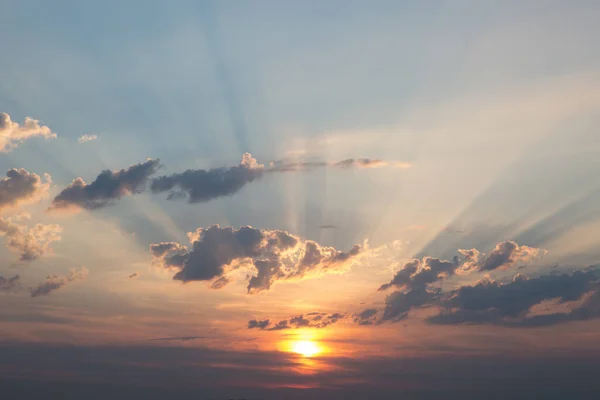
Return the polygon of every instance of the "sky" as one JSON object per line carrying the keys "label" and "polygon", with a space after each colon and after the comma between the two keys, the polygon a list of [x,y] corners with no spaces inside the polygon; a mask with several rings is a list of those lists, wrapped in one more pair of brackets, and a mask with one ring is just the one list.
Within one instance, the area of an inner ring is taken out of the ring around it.
{"label": "sky", "polygon": [[593,1],[266,1],[70,1],[0,0],[0,304],[0,392],[9,398],[116,399],[188,398],[211,399],[335,399],[596,398],[600,368],[600,134],[600,3]]}

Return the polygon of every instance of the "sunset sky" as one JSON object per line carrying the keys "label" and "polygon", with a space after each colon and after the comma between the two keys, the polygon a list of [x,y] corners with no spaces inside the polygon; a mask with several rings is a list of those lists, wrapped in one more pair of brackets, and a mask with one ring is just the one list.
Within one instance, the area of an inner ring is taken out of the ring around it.
{"label": "sunset sky", "polygon": [[176,399],[273,399],[596,398],[600,385],[600,167],[600,1],[436,1],[134,1],[0,0],[0,397],[10,399]]}

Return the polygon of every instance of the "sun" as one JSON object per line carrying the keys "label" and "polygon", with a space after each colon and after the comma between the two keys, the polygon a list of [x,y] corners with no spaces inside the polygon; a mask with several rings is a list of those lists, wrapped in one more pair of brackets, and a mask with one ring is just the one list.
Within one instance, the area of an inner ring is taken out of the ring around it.
{"label": "sun", "polygon": [[311,357],[316,355],[320,353],[321,349],[317,345],[317,344],[311,341],[307,340],[298,341],[294,342],[292,347],[292,351],[305,357]]}

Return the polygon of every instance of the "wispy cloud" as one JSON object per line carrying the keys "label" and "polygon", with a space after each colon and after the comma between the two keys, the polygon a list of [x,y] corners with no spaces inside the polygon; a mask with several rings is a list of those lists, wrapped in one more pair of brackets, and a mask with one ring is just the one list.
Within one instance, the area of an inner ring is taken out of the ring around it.
{"label": "wispy cloud", "polygon": [[80,280],[84,280],[87,276],[89,272],[84,266],[78,270],[71,270],[69,274],[65,276],[55,275],[51,275],[47,277],[45,281],[32,288],[31,289],[31,297],[45,296],[59,289],[72,282]]}
{"label": "wispy cloud", "polygon": [[88,142],[93,141],[98,139],[98,136],[94,134],[86,134],[77,139],[79,144],[83,144]]}

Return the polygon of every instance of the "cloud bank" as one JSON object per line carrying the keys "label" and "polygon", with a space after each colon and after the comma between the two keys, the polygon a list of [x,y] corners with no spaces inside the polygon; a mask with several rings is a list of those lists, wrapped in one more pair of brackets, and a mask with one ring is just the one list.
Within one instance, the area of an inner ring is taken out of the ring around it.
{"label": "cloud bank", "polygon": [[55,197],[50,207],[50,210],[72,209],[81,209],[94,210],[102,208],[114,203],[114,201],[123,197],[140,193],[144,190],[144,187],[150,175],[154,174],[159,167],[159,160],[148,159],[146,162],[136,164],[124,169],[114,171],[108,170],[101,172],[93,182],[87,185],[81,177],[77,178],[59,194]]}
{"label": "cloud bank", "polygon": [[173,279],[185,282],[194,281],[213,281],[213,288],[221,288],[229,282],[228,273],[243,268],[250,272],[249,282],[247,287],[248,293],[255,293],[269,289],[277,281],[304,279],[325,274],[342,273],[349,269],[364,249],[364,245],[354,245],[347,253],[331,247],[322,246],[312,240],[305,240],[281,230],[261,230],[246,226],[236,229],[229,227],[221,228],[218,224],[207,228],[199,228],[196,232],[190,233],[191,249],[175,242],[167,242],[150,245],[150,251],[153,257],[153,264],[159,267],[176,271]]}
{"label": "cloud bank", "polygon": [[78,270],[71,270],[67,276],[53,275],[47,277],[45,281],[32,288],[30,292],[32,297],[46,296],[72,282],[80,280],[84,280],[87,276],[89,272],[84,266]]}
{"label": "cloud bank", "polygon": [[30,117],[26,117],[22,125],[12,121],[10,115],[6,113],[0,112],[0,152],[7,152],[11,151],[28,139],[35,137],[41,137],[47,139],[52,139],[58,136],[54,133],[46,126],[39,124],[39,120],[36,120]]}

